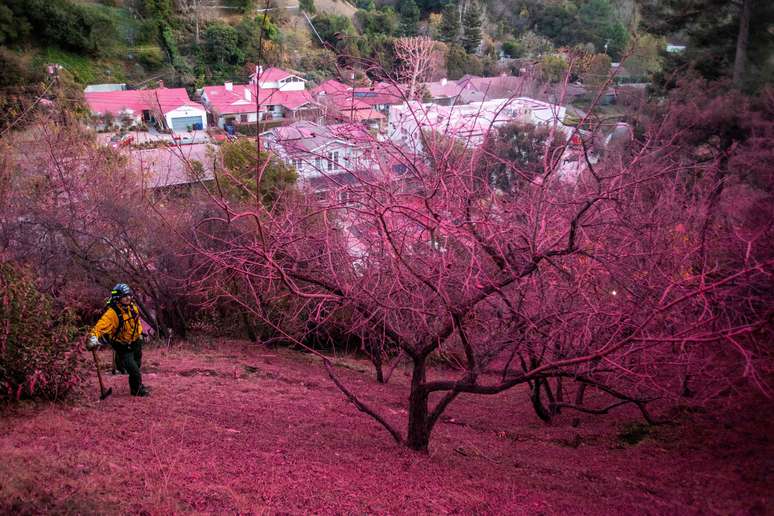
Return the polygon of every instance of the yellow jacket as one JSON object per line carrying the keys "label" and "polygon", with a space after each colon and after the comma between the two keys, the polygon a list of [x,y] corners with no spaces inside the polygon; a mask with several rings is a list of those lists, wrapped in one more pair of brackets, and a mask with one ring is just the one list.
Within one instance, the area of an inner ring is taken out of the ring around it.
{"label": "yellow jacket", "polygon": [[131,343],[140,338],[142,331],[142,325],[140,319],[138,307],[132,302],[127,308],[118,303],[116,305],[121,313],[124,322],[119,334],[114,337],[113,336],[119,325],[119,321],[115,310],[108,308],[93,328],[91,334],[99,338],[106,334],[110,338],[122,343],[127,344]]}

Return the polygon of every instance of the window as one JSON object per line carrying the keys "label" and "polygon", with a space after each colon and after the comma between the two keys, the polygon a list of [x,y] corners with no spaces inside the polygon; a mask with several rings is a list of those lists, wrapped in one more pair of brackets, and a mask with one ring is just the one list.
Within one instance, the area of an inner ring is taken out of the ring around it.
{"label": "window", "polygon": [[332,152],[328,152],[327,157],[327,168],[330,172],[330,170],[336,170],[338,167],[338,163],[339,153],[337,150]]}
{"label": "window", "polygon": [[246,114],[241,114],[240,117],[240,122],[247,122],[248,120],[248,115]]}
{"label": "window", "polygon": [[320,157],[315,157],[314,161],[315,163],[315,169],[319,171],[323,170],[322,169],[322,158]]}
{"label": "window", "polygon": [[300,158],[295,158],[292,160],[293,166],[294,166],[296,170],[300,172],[302,170],[303,162]]}

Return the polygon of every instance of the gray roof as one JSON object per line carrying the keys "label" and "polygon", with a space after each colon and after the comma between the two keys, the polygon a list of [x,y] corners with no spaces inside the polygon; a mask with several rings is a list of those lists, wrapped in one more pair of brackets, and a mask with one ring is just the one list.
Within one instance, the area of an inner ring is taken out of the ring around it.
{"label": "gray roof", "polygon": [[104,84],[99,84],[89,85],[84,89],[84,93],[98,92],[102,92],[123,91],[127,89],[126,84],[122,83],[106,83]]}

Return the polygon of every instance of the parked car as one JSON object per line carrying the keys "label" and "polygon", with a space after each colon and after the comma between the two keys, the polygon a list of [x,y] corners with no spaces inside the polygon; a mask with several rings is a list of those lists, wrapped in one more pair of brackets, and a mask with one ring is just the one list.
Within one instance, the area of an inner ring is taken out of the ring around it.
{"label": "parked car", "polygon": [[207,131],[212,141],[216,143],[223,143],[228,138],[228,134],[224,130],[217,127],[208,127]]}
{"label": "parked car", "polygon": [[109,145],[113,148],[121,148],[126,147],[130,145],[134,142],[134,136],[127,134],[117,134],[111,137]]}
{"label": "parked car", "polygon": [[190,144],[194,143],[194,137],[192,134],[182,133],[173,133],[172,137],[174,142],[174,143],[182,145],[185,144]]}

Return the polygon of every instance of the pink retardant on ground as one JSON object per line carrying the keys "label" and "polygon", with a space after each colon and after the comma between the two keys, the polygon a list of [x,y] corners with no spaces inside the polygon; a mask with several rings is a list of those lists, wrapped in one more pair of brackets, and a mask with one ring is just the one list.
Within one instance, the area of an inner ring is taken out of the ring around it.
{"label": "pink retardant on ground", "polygon": [[[641,423],[627,408],[606,417],[580,415],[580,427],[570,426],[575,414],[563,414],[553,426],[545,426],[533,413],[522,387],[497,396],[463,396],[449,407],[433,435],[428,456],[398,447],[386,432],[344,400],[315,358],[286,350],[270,350],[230,342],[215,349],[196,351],[149,349],[144,356],[145,383],[154,388],[150,399],[129,398],[126,377],[107,376],[114,395],[99,403],[96,375],[91,374],[80,398],[67,405],[26,405],[3,414],[0,425],[0,513],[28,514],[51,513],[317,513],[436,514],[459,513],[500,514],[770,514],[774,463],[770,402],[751,403],[734,413],[683,412],[675,416],[681,425],[659,427],[634,446],[625,443],[618,434]],[[366,363],[348,358],[336,371],[349,387],[405,431],[406,374],[398,369],[388,385],[376,385]]]}

